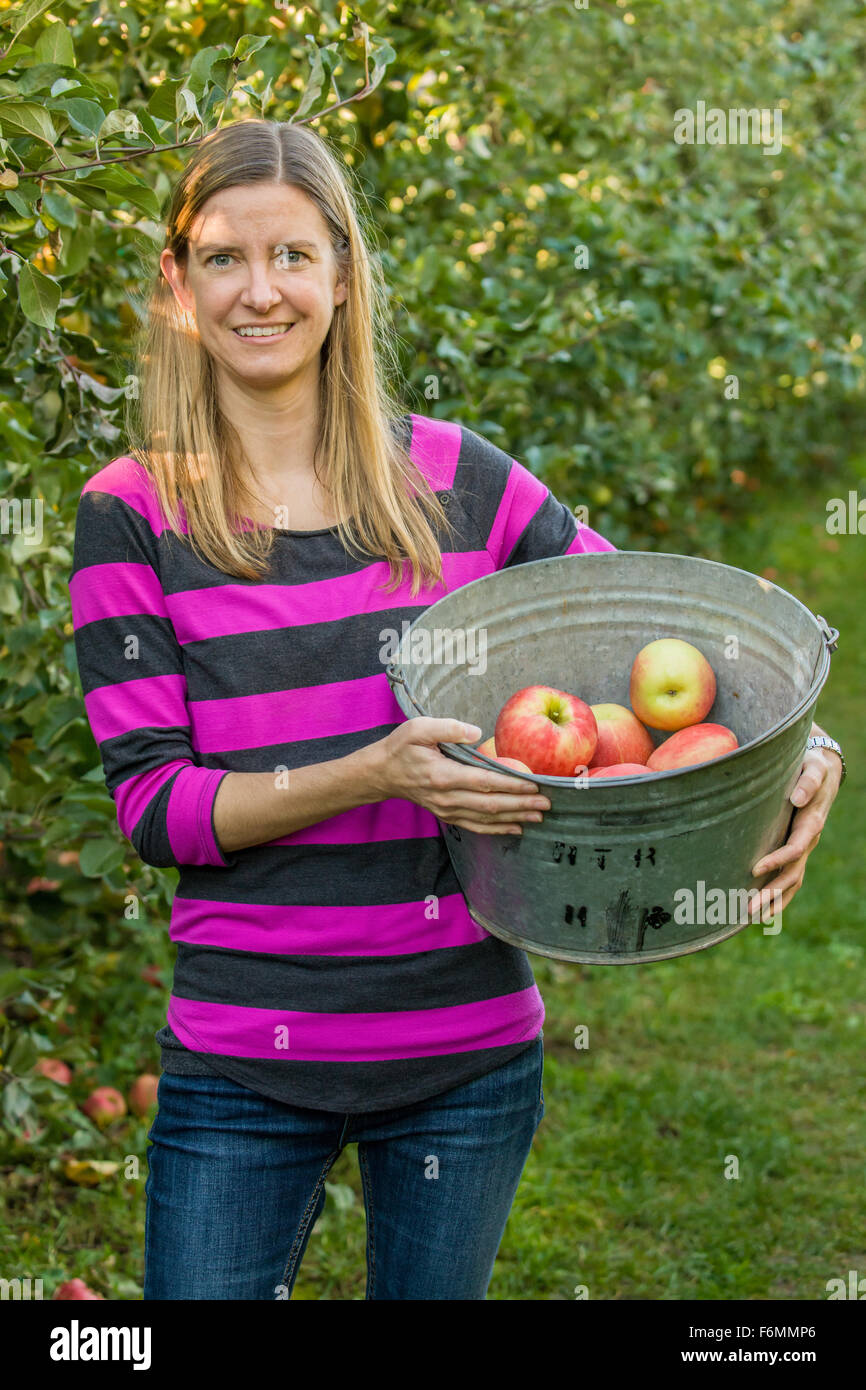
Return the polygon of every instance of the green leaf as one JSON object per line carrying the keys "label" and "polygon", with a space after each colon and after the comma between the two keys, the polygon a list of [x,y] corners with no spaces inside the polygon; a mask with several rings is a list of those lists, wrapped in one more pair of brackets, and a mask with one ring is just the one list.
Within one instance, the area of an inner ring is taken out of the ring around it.
{"label": "green leaf", "polygon": [[42,195],[42,206],[59,225],[69,228],[74,228],[77,220],[74,207],[67,198],[47,189]]}
{"label": "green leaf", "polygon": [[0,127],[5,135],[13,136],[22,134],[31,136],[53,146],[57,141],[58,137],[49,115],[43,106],[29,102],[0,101]]}
{"label": "green leaf", "polygon": [[95,102],[76,97],[57,99],[52,108],[65,112],[73,128],[80,134],[87,136],[96,136],[105,119],[105,114],[101,107]]}
{"label": "green leaf", "polygon": [[122,864],[126,851],[113,840],[99,838],[85,841],[80,853],[80,870],[86,877],[100,877]]}
{"label": "green leaf", "polygon": [[292,119],[296,120],[310,110],[328,91],[331,76],[338,60],[336,45],[329,45],[320,49],[316,47],[312,37],[308,35],[307,38],[312,47],[311,62],[311,73],[299,104]]}
{"label": "green leaf", "polygon": [[148,217],[159,218],[161,210],[161,204],[158,195],[127,167],[116,166],[112,167],[97,167],[92,170],[88,169],[73,182],[66,180],[56,180],[84,199],[84,189],[88,187],[98,190],[103,190],[117,195],[145,213]]}
{"label": "green leaf", "polygon": [[30,0],[20,11],[14,12],[2,21],[4,27],[11,21],[13,36],[17,37],[33,20],[50,7],[52,0]]}
{"label": "green leaf", "polygon": [[70,66],[75,66],[75,56],[73,43],[68,27],[64,22],[57,20],[46,27],[39,36],[35,45],[35,53],[39,61]]}
{"label": "green leaf", "polygon": [[151,95],[147,103],[147,109],[155,118],[173,122],[176,118],[176,105],[175,94],[184,82],[183,77],[162,82]]}
{"label": "green leaf", "polygon": [[95,230],[92,223],[81,223],[69,237],[63,236],[62,252],[59,261],[57,274],[61,277],[78,273],[86,264],[93,250],[95,239]]}
{"label": "green leaf", "polygon": [[189,121],[202,122],[195,97],[187,86],[181,86],[176,92],[176,119],[179,124],[184,124]]}
{"label": "green leaf", "polygon": [[22,185],[22,189],[5,189],[5,196],[10,205],[23,217],[29,220],[35,219],[36,214],[34,204],[38,195],[38,188],[31,184],[28,189],[28,185]]}
{"label": "green leaf", "polygon": [[5,55],[0,61],[0,74],[7,71],[11,68],[18,66],[26,58],[31,58],[35,55],[33,49],[23,43],[16,44],[14,53],[10,53],[8,49]]}
{"label": "green leaf", "polygon": [[192,61],[187,80],[187,85],[197,99],[203,95],[207,84],[210,79],[213,66],[217,59],[227,55],[227,47],[223,45],[218,47],[207,47],[198,51]]}
{"label": "green leaf", "polygon": [[243,61],[266,45],[270,40],[270,35],[261,36],[251,35],[244,35],[238,41],[232,55],[232,60],[236,62]]}
{"label": "green leaf", "polygon": [[98,132],[98,138],[101,143],[112,135],[121,134],[129,141],[134,140],[142,134],[142,129],[137,116],[135,112],[125,109],[114,109],[107,114]]}
{"label": "green leaf", "polygon": [[31,322],[48,329],[54,329],[56,312],[61,298],[61,288],[58,283],[34,267],[29,261],[24,261],[19,274],[19,301],[22,311]]}

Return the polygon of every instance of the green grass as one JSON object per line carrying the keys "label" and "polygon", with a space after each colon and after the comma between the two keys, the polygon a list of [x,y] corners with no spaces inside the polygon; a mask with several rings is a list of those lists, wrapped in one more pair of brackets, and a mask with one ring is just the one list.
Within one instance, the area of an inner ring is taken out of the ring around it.
{"label": "green grass", "polygon": [[[746,526],[717,558],[775,579],[841,631],[816,718],[844,747],[850,773],[778,937],[750,928],[711,950],[644,967],[585,967],[530,957],[546,1003],[545,1119],[539,1129],[508,1224],[488,1294],[492,1300],[571,1300],[582,1284],[592,1299],[825,1299],[828,1279],[866,1270],[863,1210],[864,1088],[864,871],[860,832],[864,822],[861,650],[866,639],[866,607],[862,595],[866,537],[829,537],[824,527],[826,498],[864,488],[865,459],[847,477],[817,480],[813,491],[761,498]],[[97,1192],[78,1189],[22,1163],[7,1178],[8,1229],[4,1267],[45,1276],[47,1298],[60,1281],[78,1274],[111,1299],[141,1298],[146,1123],[132,1123],[122,1151],[141,1154],[141,1177]],[[363,1300],[365,1287],[365,1226],[356,1148],[345,1149],[330,1175],[331,1196],[311,1238],[293,1296],[303,1299]],[[574,1027],[589,1026],[589,1049],[574,1050]],[[724,1176],[732,1155],[740,1176]]]}

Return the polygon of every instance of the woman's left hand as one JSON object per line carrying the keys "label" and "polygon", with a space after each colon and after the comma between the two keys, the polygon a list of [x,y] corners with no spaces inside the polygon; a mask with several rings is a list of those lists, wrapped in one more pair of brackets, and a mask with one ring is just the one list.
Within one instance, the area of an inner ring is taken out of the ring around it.
{"label": "woman's left hand", "polygon": [[[806,750],[800,776],[791,794],[790,801],[801,808],[794,814],[789,837],[785,844],[756,862],[752,870],[756,875],[781,866],[781,871],[763,887],[750,906],[749,919],[754,922],[760,917],[766,922],[786,908],[803,883],[807,859],[818,843],[830,808],[838,791],[842,775],[842,759],[832,750],[820,747]],[[813,726],[812,733],[823,733],[817,726]]]}

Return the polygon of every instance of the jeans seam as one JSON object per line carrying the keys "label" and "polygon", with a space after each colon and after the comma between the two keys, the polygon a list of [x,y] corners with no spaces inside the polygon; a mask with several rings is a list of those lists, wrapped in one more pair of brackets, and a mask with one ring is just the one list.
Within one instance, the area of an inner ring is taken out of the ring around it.
{"label": "jeans seam", "polygon": [[367,1299],[373,1299],[375,1292],[375,1277],[376,1273],[375,1258],[375,1230],[372,1181],[370,1176],[365,1147],[362,1141],[358,1146],[358,1154],[359,1166],[365,1198],[368,1276]]}
{"label": "jeans seam", "polygon": [[311,1218],[328,1173],[339,1155],[340,1150],[335,1150],[328,1157],[317,1181],[310,1199],[301,1218],[297,1232],[288,1256],[280,1284],[287,1286],[294,1280],[297,1272],[297,1263],[298,1253],[310,1224]]}

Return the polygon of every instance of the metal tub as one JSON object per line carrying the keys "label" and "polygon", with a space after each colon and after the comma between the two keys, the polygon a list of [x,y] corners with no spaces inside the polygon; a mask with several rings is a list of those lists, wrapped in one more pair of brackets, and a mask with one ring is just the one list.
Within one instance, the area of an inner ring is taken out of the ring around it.
{"label": "metal tub", "polygon": [[[484,835],[441,823],[454,869],[473,918],[490,933],[529,952],[573,962],[621,964],[667,959],[713,946],[748,926],[747,897],[775,875],[752,876],[751,865],[785,841],[794,809],[789,802],[838,633],[778,585],[736,568],[695,557],[649,552],[610,552],[551,558],[501,570],[461,587],[429,607],[405,632],[387,676],[403,714],[454,718],[478,725],[487,739],[508,696],[527,685],[551,685],[593,703],[629,704],[629,676],[634,657],[643,645],[659,637],[680,637],[703,651],[717,675],[717,698],[706,719],[732,727],[741,747],[704,765],[641,777],[603,781],[535,775],[531,778],[552,801],[540,824],[525,823],[522,835]],[[466,745],[441,744],[444,754],[468,765],[498,767]],[[650,730],[656,745],[670,735]]]}

